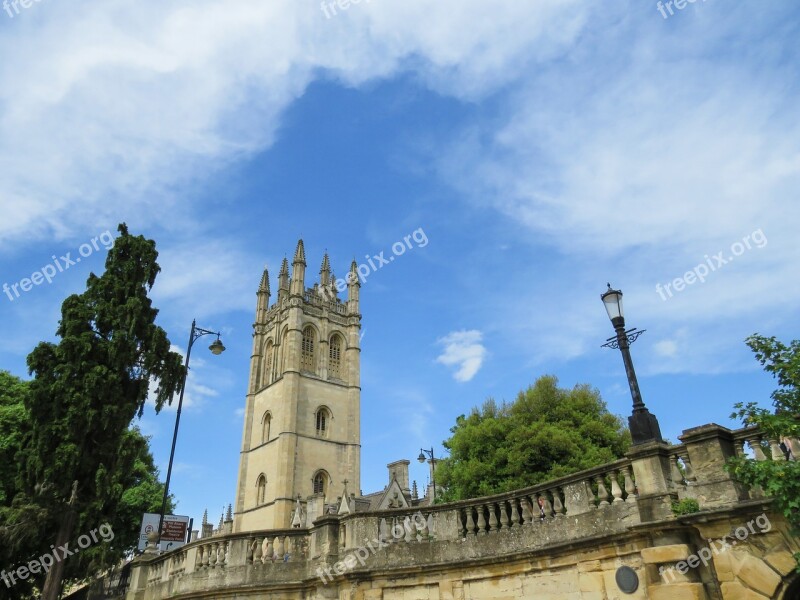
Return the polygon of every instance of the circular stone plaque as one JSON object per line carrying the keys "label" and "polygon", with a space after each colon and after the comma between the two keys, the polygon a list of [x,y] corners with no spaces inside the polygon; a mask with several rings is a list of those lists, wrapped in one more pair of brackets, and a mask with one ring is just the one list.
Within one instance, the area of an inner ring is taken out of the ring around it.
{"label": "circular stone plaque", "polygon": [[616,582],[619,588],[623,593],[630,594],[634,593],[638,589],[639,583],[638,575],[636,573],[633,569],[627,566],[622,566],[617,571],[615,576]]}

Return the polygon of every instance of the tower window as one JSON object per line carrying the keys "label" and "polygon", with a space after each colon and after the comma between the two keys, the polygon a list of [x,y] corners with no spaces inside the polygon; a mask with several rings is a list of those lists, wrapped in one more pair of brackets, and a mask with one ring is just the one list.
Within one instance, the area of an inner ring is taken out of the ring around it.
{"label": "tower window", "polygon": [[322,407],[317,410],[315,419],[316,423],[316,435],[319,437],[327,437],[327,433],[329,425],[330,417],[329,411],[326,408]]}
{"label": "tower window", "polygon": [[265,503],[266,493],[266,479],[265,475],[261,474],[257,481],[257,505],[261,505]]}
{"label": "tower window", "polygon": [[271,420],[272,418],[270,412],[266,412],[263,418],[262,423],[262,443],[265,443],[269,441],[270,437]]}
{"label": "tower window", "polygon": [[301,358],[301,370],[315,372],[314,348],[315,344],[315,337],[313,327],[307,326],[302,333]]}
{"label": "tower window", "polygon": [[316,494],[320,493],[325,494],[326,492],[326,478],[324,472],[320,471],[314,476],[313,481],[313,493]]}
{"label": "tower window", "polygon": [[272,383],[272,370],[273,364],[274,346],[271,340],[267,345],[265,351],[265,365],[263,381],[266,386]]}
{"label": "tower window", "polygon": [[341,378],[342,339],[340,335],[336,334],[331,337],[329,347],[329,363],[328,368],[329,376],[339,379]]}

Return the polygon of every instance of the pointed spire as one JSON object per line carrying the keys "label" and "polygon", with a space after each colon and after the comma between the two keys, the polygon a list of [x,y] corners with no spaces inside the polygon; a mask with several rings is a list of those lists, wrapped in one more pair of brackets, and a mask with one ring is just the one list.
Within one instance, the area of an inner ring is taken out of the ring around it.
{"label": "pointed spire", "polygon": [[278,278],[278,302],[281,303],[288,293],[289,292],[290,284],[288,261],[284,256]]}
{"label": "pointed spire", "polygon": [[279,275],[279,277],[284,275],[288,276],[289,272],[288,261],[286,257],[284,257],[282,262],[281,269]]}
{"label": "pointed spire", "polygon": [[229,504],[227,510],[226,517],[226,521],[232,521],[233,519],[232,508],[232,504]]}
{"label": "pointed spire", "polygon": [[326,251],[323,258],[322,264],[320,270],[320,286],[326,287],[330,284],[331,276],[331,270],[329,258],[327,251]]}
{"label": "pointed spire", "polygon": [[209,510],[205,509],[203,515],[202,523],[203,525],[207,525],[208,523],[208,511]]}
{"label": "pointed spire", "polygon": [[258,294],[265,293],[269,296],[270,295],[269,274],[267,266],[265,265],[258,291]]}
{"label": "pointed spire", "polygon": [[359,313],[359,293],[360,283],[358,275],[358,266],[354,258],[351,264],[350,270],[347,277],[348,301],[348,311],[351,313]]}
{"label": "pointed spire", "polygon": [[416,480],[413,481],[412,490],[412,498],[414,499],[418,499],[418,491],[417,484]]}
{"label": "pointed spire", "polygon": [[306,264],[303,240],[299,239],[292,264],[292,272],[290,290],[291,296],[303,296],[305,292],[305,284],[304,280]]}
{"label": "pointed spire", "polygon": [[293,264],[302,263],[304,266],[306,263],[304,246],[303,239],[299,239],[297,244],[296,251],[293,260]]}

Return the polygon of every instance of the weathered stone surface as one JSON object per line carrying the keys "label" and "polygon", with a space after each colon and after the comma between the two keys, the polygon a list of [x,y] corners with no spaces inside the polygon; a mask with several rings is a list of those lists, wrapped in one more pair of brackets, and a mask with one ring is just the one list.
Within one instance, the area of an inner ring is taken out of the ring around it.
{"label": "weathered stone surface", "polygon": [[579,573],[579,587],[581,592],[604,592],[605,590],[604,578],[602,572],[595,572],[591,573]]}
{"label": "weathered stone surface", "polygon": [[797,568],[797,562],[789,551],[784,548],[780,549],[774,550],[767,554],[764,559],[769,565],[783,576],[785,576]]}
{"label": "weathered stone surface", "polygon": [[708,600],[708,596],[702,583],[676,583],[672,584],[665,584],[648,586],[648,598],[651,600]]}
{"label": "weathered stone surface", "polygon": [[650,548],[644,548],[641,552],[642,559],[647,564],[653,564],[672,563],[687,559],[691,552],[689,546],[685,544],[675,544],[673,545],[658,546]]}
{"label": "weathered stone surface", "polygon": [[726,582],[721,585],[723,600],[768,600],[768,597],[753,591],[747,588],[738,582]]}
{"label": "weathered stone surface", "polygon": [[734,572],[737,577],[749,587],[769,597],[773,594],[781,582],[781,577],[759,558],[749,555],[736,567]]}

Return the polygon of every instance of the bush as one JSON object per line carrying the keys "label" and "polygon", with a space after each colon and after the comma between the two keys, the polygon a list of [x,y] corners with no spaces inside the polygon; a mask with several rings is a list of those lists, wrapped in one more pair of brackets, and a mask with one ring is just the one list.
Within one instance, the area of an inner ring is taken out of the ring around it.
{"label": "bush", "polygon": [[671,503],[672,513],[678,516],[695,513],[699,511],[700,509],[699,503],[695,499],[687,498],[680,501]]}

